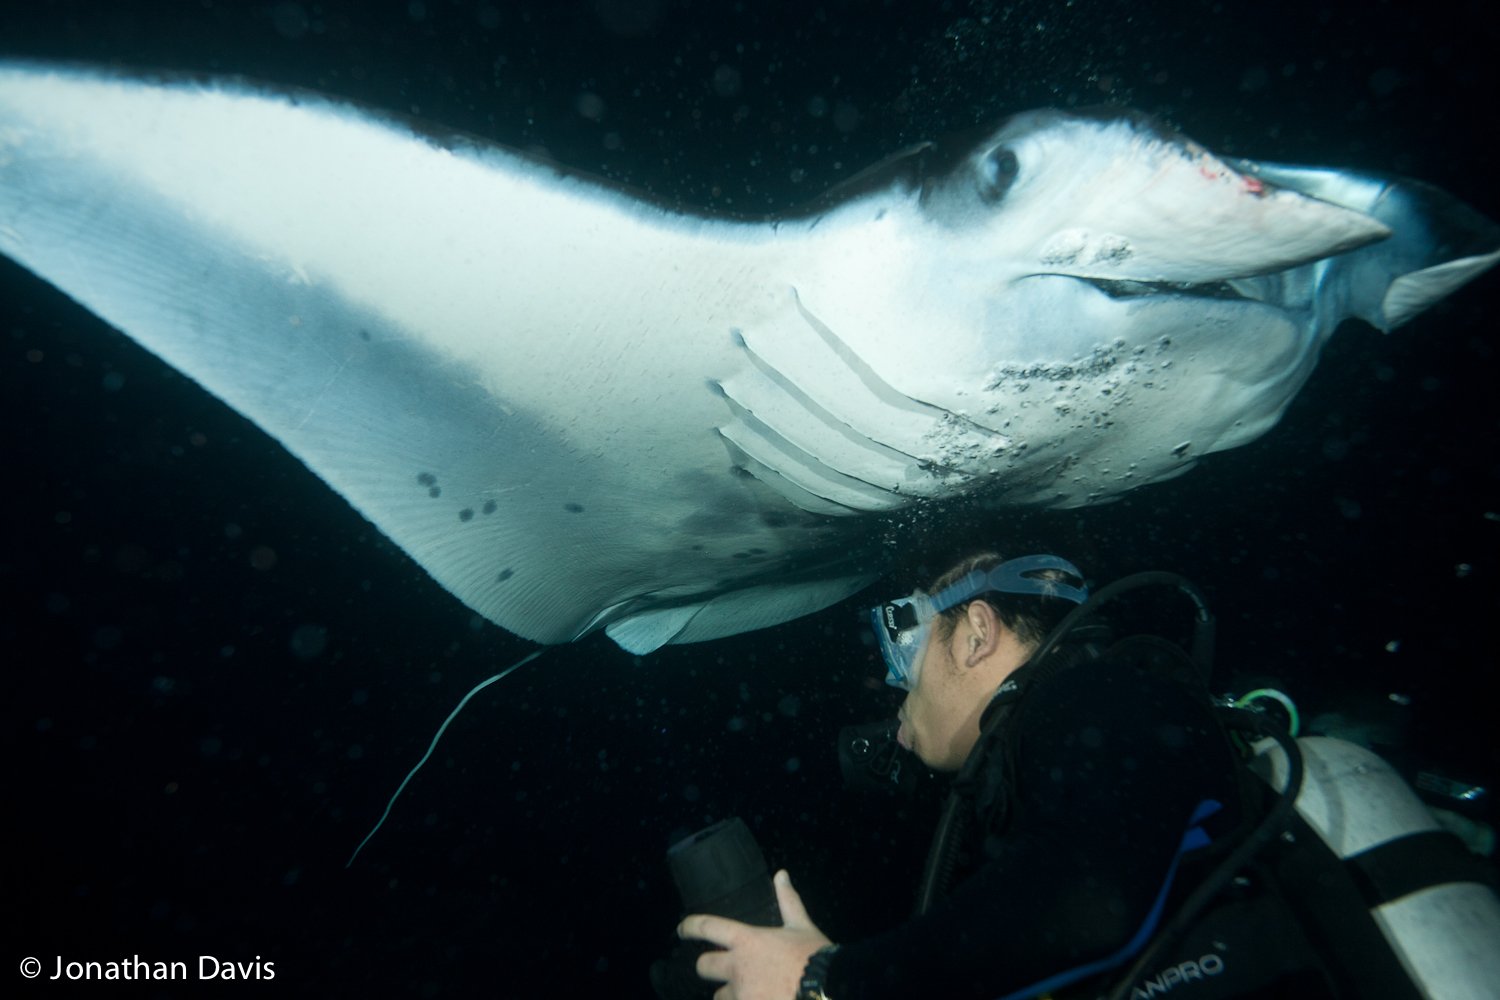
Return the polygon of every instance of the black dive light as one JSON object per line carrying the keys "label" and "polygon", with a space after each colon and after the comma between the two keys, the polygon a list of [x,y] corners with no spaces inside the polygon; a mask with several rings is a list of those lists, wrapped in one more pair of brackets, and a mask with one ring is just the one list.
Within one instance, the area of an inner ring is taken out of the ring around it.
{"label": "black dive light", "polygon": [[710,826],[678,842],[667,851],[667,862],[682,899],[685,913],[706,913],[760,926],[781,926],[783,922],[765,858],[748,826],[737,816]]}
{"label": "black dive light", "polygon": [[[783,926],[775,891],[763,853],[747,825],[738,816],[715,824],[677,842],[667,852],[667,863],[682,900],[684,914],[701,913],[724,917],[759,926]],[[696,958],[714,946],[702,941],[684,941],[676,947],[670,959],[653,962],[649,977],[658,996],[664,1000],[707,1000],[721,984],[704,980],[695,973]]]}

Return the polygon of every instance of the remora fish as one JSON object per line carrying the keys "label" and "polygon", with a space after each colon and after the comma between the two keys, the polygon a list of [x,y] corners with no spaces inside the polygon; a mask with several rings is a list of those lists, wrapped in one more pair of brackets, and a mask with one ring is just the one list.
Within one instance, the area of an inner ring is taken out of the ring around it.
{"label": "remora fish", "polygon": [[852,594],[880,573],[880,523],[902,508],[980,494],[1001,504],[1080,506],[1183,473],[1199,456],[1249,442],[1275,424],[1340,320],[1353,316],[1389,331],[1497,262],[1500,229],[1421,182],[1330,170],[1225,161],[1138,113],[1038,111],[893,156],[791,215],[750,221],[673,208],[471,137],[437,137],[402,121],[305,93],[285,94],[236,82],[152,80],[34,64],[0,63],[0,248],[213,392],[279,440],[470,607],[522,637],[553,644],[601,629],[633,653],[786,622]]}

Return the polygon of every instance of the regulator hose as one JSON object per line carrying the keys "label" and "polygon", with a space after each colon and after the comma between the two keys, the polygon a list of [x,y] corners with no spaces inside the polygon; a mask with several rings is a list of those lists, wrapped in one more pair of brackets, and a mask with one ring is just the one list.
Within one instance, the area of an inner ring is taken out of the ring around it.
{"label": "regulator hose", "polygon": [[1161,954],[1178,940],[1204,908],[1257,853],[1283,830],[1300,791],[1304,774],[1304,760],[1295,740],[1267,716],[1242,709],[1220,709],[1220,717],[1227,728],[1254,733],[1274,739],[1287,754],[1289,769],[1287,785],[1277,802],[1261,822],[1209,875],[1187,898],[1177,912],[1143,950],[1126,973],[1106,996],[1105,1000],[1124,1000],[1134,984]]}

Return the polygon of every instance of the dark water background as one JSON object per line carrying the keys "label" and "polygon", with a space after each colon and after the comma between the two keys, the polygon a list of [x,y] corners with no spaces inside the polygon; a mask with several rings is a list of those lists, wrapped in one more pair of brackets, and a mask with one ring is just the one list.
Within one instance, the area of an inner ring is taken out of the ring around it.
{"label": "dark water background", "polygon": [[[860,632],[860,607],[934,569],[968,538],[1016,553],[1044,545],[1075,558],[1097,582],[1148,567],[1186,572],[1212,596],[1222,619],[1218,688],[1271,676],[1313,713],[1352,706],[1383,723],[1433,768],[1494,785],[1497,561],[1496,276],[1487,276],[1390,337],[1350,322],[1279,426],[1254,445],[1209,458],[1192,474],[1099,509],[1041,514],[979,510],[927,526],[892,577],[857,599],[777,628],[634,659],[601,635],[555,650],[473,701],[352,871],[342,865],[463,691],[532,648],[469,613],[277,444],[191,383],[18,267],[0,260],[0,377],[4,444],[3,627],[4,900],[15,920],[7,961],[64,959],[274,960],[278,978],[249,989],[371,995],[649,996],[644,967],[668,948],[678,906],[661,857],[671,835],[735,813],[750,819],[773,864],[789,866],[814,917],[835,940],[891,927],[907,911],[935,816],[936,786],[906,806],[841,792],[830,740],[839,726],[885,715],[895,703]],[[926,3],[492,2],[268,4],[180,2],[6,4],[0,11],[0,53],[246,76],[330,92],[486,136],[683,201],[750,213],[785,209],[907,143],[1034,106],[1118,102],[1159,114],[1220,153],[1397,171],[1435,182],[1498,220],[1494,123],[1496,31],[1482,4]],[[1175,629],[1167,604],[1137,611]]]}

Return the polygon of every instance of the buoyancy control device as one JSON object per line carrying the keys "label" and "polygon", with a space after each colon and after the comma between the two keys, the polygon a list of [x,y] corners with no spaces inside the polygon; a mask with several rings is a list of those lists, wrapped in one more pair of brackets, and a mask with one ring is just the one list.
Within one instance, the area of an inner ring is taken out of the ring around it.
{"label": "buoyancy control device", "polygon": [[[1055,1000],[1150,1000],[1167,995],[1195,1000],[1500,1000],[1500,904],[1493,869],[1443,828],[1393,767],[1377,754],[1346,741],[1324,737],[1293,738],[1273,717],[1216,699],[1219,722],[1227,731],[1260,737],[1247,755],[1246,783],[1265,782],[1270,802],[1237,845],[1205,853],[1198,871],[1183,880],[1152,940],[1111,972],[1079,979],[1064,975],[1011,997],[1039,996]],[[1174,646],[1178,679],[1206,686],[1214,645],[1214,621],[1197,589],[1175,574],[1149,573],[1126,578],[1098,592],[1053,631],[1031,662],[1040,663],[1107,600],[1147,584],[1173,586],[1197,605],[1191,655]],[[918,895],[918,915],[946,891],[967,807],[960,795],[949,796]],[[984,738],[1000,738],[998,725]]]}

